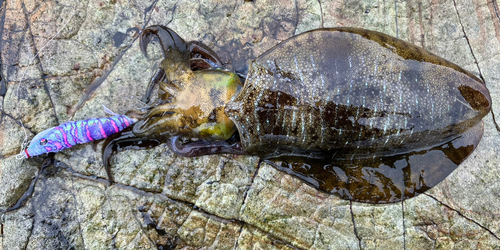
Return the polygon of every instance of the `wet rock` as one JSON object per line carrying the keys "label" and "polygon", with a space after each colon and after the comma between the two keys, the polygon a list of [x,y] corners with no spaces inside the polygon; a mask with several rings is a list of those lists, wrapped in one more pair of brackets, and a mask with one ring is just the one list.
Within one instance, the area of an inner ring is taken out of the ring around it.
{"label": "wet rock", "polygon": [[296,249],[292,245],[280,240],[273,237],[266,233],[251,226],[245,225],[242,229],[238,241],[238,248],[243,249]]}
{"label": "wet rock", "polygon": [[4,112],[14,118],[20,120],[17,122],[21,123],[32,131],[37,133],[57,124],[57,119],[54,115],[53,110],[53,106],[49,95],[44,87],[44,82],[41,80],[33,80],[29,81],[25,81],[17,83],[9,83],[8,89],[4,101]]}
{"label": "wet rock", "polygon": [[178,231],[179,237],[189,245],[195,247],[205,247],[221,249],[233,249],[236,243],[238,233],[241,227],[239,223],[211,217],[195,211],[193,211],[179,229]]}
{"label": "wet rock", "polygon": [[[193,249],[197,248],[290,249],[302,248],[329,249],[333,246],[343,249],[366,249],[495,248],[500,244],[498,167],[500,138],[489,115],[485,120],[485,135],[475,152],[450,176],[427,193],[397,204],[375,205],[351,203],[321,192],[291,176],[259,162],[257,158],[226,155],[185,158],[175,155],[164,145],[148,150],[119,152],[111,158],[111,168],[117,183],[109,188],[101,161],[101,143],[80,145],[56,154],[59,164],[43,171],[32,195],[23,208],[2,215],[3,234],[0,238],[0,249],[74,248],[79,249]],[[0,14],[4,20],[1,41],[1,69],[7,92],[0,98],[2,114],[0,126],[0,210],[12,206],[26,190],[41,164],[42,159],[14,160],[24,137],[21,122],[32,132],[36,133],[66,121],[106,116],[102,104],[119,114],[145,105],[140,100],[162,56],[156,46],[150,46],[149,60],[140,53],[137,36],[144,27],[155,24],[167,25],[185,39],[204,42],[219,55],[228,68],[239,69],[248,61],[293,35],[319,27],[354,26],[376,30],[398,37],[425,48],[481,76],[491,91],[494,111],[500,110],[498,86],[500,82],[498,25],[495,4],[479,2],[467,4],[450,0],[437,2],[401,1],[287,1],[142,1],[130,0],[108,1],[14,1],[4,1]]]}
{"label": "wet rock", "polygon": [[15,122],[11,117],[7,116],[2,116],[0,123],[0,156],[3,157],[11,156],[20,152],[21,145],[24,141],[25,137],[32,136],[32,134],[28,129],[24,129]]}
{"label": "wet rock", "polygon": [[349,202],[323,193],[304,183],[299,180],[281,172],[266,164],[263,164],[254,180],[241,213],[242,220],[266,232],[272,231],[274,236],[300,248],[309,248],[313,247],[323,248],[329,245],[335,245],[347,248],[357,248],[358,242],[353,227]]}
{"label": "wet rock", "polygon": [[34,215],[31,208],[27,207],[23,207],[15,212],[4,214],[0,219],[3,227],[4,233],[2,236],[2,240],[1,242],[0,249],[10,249],[17,250],[26,249],[26,246],[29,242],[29,238],[33,229]]}
{"label": "wet rock", "polygon": [[1,185],[0,194],[0,215],[1,217],[1,212],[6,210],[14,205],[21,197],[30,185],[31,181],[34,177],[37,172],[37,168],[34,164],[20,160],[15,158],[15,156],[11,156],[11,157],[0,159],[0,181]]}

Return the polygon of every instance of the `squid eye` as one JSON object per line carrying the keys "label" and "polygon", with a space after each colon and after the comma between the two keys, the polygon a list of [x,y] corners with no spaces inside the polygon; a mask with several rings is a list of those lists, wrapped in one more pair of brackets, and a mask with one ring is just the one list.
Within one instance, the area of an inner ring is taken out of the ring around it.
{"label": "squid eye", "polygon": [[40,141],[40,145],[42,145],[42,146],[47,144],[48,140],[44,138],[45,139],[41,139]]}

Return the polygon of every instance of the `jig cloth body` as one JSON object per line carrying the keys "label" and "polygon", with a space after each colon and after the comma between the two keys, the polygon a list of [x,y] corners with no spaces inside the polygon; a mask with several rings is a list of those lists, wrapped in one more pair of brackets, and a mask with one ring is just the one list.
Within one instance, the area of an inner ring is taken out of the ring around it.
{"label": "jig cloth body", "polygon": [[[46,153],[57,152],[76,145],[106,138],[111,135],[121,131],[127,127],[135,123],[138,120],[124,115],[118,115],[112,112],[115,116],[104,118],[94,118],[78,121],[69,121],[52,128],[50,128],[39,133],[35,136],[29,145],[22,153],[24,158],[28,158]],[[107,108],[106,112],[110,112]]]}

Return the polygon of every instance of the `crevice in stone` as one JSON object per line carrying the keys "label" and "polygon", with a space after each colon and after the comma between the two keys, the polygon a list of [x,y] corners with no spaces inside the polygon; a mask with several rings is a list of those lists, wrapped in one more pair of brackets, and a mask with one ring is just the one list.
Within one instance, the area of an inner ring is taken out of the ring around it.
{"label": "crevice in stone", "polygon": [[137,214],[134,210],[134,208],[138,210],[139,210],[138,208],[133,205],[129,198],[125,196],[124,198],[126,199],[128,204],[130,207],[130,213],[132,214],[142,233],[154,247],[156,244],[150,237],[143,227],[141,221],[137,217],[136,213]]}
{"label": "crevice in stone", "polygon": [[[278,238],[274,235],[262,228],[257,227],[246,222],[242,220],[236,219],[227,219],[211,213],[201,208],[190,202],[170,197],[160,192],[149,191],[145,191],[135,187],[117,183],[113,185],[118,188],[126,189],[142,196],[150,197],[155,196],[158,198],[166,200],[172,203],[176,203],[185,205],[198,212],[212,219],[219,221],[223,223],[230,223],[235,222],[241,224],[240,233],[246,224],[254,227],[269,235],[292,248],[297,249],[292,243],[287,241],[283,239]],[[101,183],[109,187],[109,181],[103,178],[94,176],[88,176],[77,172],[65,163],[58,160],[54,160],[53,165],[58,168],[61,168],[67,171],[73,176],[87,180]],[[33,220],[33,224],[31,229],[30,236],[31,236],[36,219],[36,214]],[[28,240],[24,249],[26,249],[29,242],[29,236]],[[257,175],[258,169],[257,170],[253,178]],[[39,178],[40,174],[38,174],[36,178]],[[149,237],[150,242],[154,243]],[[46,166],[50,166],[50,164],[45,164]],[[352,214],[352,205],[351,207],[351,216]],[[46,167],[42,167],[41,171],[42,170]],[[138,218],[135,219],[140,222]],[[65,239],[68,244],[70,243]],[[134,216],[136,216],[134,212]],[[41,173],[42,171],[38,172]],[[33,185],[34,188],[34,182]]]}
{"label": "crevice in stone", "polygon": [[423,19],[422,6],[422,1],[420,0],[418,2],[418,12],[420,27],[420,31],[421,47],[425,49],[425,32]]}
{"label": "crevice in stone", "polygon": [[85,239],[83,235],[82,224],[81,220],[79,215],[84,213],[80,213],[80,211],[78,207],[78,200],[76,194],[75,195],[76,190],[74,190],[74,183],[73,178],[69,178],[71,179],[72,190],[75,192],[70,192],[73,197],[74,201],[74,208],[76,212],[76,216],[78,227],[78,234],[81,238],[83,247],[83,249],[86,249],[85,244]]}
{"label": "crevice in stone", "polygon": [[[242,207],[242,210],[244,206],[245,206],[248,193],[253,185],[256,177],[257,176],[261,166],[261,164],[265,161],[261,159],[260,158],[258,164],[257,162],[257,167],[250,181],[250,183],[248,187],[243,194],[242,205],[241,209]],[[240,211],[240,215],[242,212],[243,211]]]}
{"label": "crevice in stone", "polygon": [[358,243],[359,249],[362,249],[361,239],[358,234],[356,227],[354,215],[352,207],[352,201],[350,201],[350,205],[351,221],[352,219],[354,233],[357,239],[358,239]]}
{"label": "crevice in stone", "polygon": [[[177,8],[177,3],[175,3],[171,10],[172,14],[170,20],[164,25],[166,26],[172,22],[174,18],[175,12]],[[168,15],[168,12],[167,13]]]}
{"label": "crevice in stone", "polygon": [[80,233],[82,241],[83,249],[87,249],[85,242],[85,237],[83,237],[82,229],[80,223],[79,221],[79,229],[81,233],[81,235]]}
{"label": "crevice in stone", "polygon": [[[73,36],[77,36],[81,29],[84,23],[87,21],[88,17],[88,13],[90,2],[90,0],[87,0],[87,3],[84,10],[85,12],[85,16],[83,20],[82,20],[80,25],[78,25],[78,29],[77,30],[74,34]],[[74,10],[76,12],[77,7],[75,3]]]}
{"label": "crevice in stone", "polygon": [[240,236],[245,226],[247,226],[248,230],[251,232],[252,236],[252,241],[251,245],[253,246],[255,243],[253,239],[254,239],[255,235],[253,230],[257,230],[261,231],[266,234],[270,237],[274,239],[271,244],[275,246],[277,245],[275,244],[281,244],[286,246],[287,248],[299,250],[299,249],[301,249],[294,245],[290,242],[279,238],[277,238],[277,236],[272,234],[267,231],[256,226],[251,224],[249,224],[243,221],[239,222],[241,225],[238,236],[234,245],[233,249],[238,249]]}
{"label": "crevice in stone", "polygon": [[[496,16],[499,21],[500,24],[500,17],[498,8],[498,4],[496,0],[491,0],[492,2],[493,8],[494,6],[495,14]],[[1,32],[0,34],[1,36]]]}
{"label": "crevice in stone", "polygon": [[14,211],[23,207],[27,201],[32,195],[34,192],[36,184],[39,178],[45,169],[47,167],[51,165],[53,160],[49,158],[44,161],[44,162],[41,166],[39,171],[35,177],[31,182],[30,186],[16,203],[15,205],[11,207],[4,211],[0,211],[1,214],[9,212]]}
{"label": "crevice in stone", "polygon": [[22,6],[25,17],[27,23],[27,27],[26,32],[28,33],[31,40],[32,48],[33,46],[34,52],[33,50],[34,55],[33,59],[38,61],[37,62],[38,66],[41,73],[41,79],[43,83],[44,89],[48,96],[50,100],[50,102],[52,106],[53,113],[56,120],[57,124],[60,124],[59,118],[57,117],[57,113],[55,107],[55,103],[51,95],[44,76],[44,71],[39,55],[39,51],[35,43],[34,36],[31,29],[31,24],[29,21],[29,14],[26,8],[24,1],[23,0],[22,5]]}
{"label": "crevice in stone", "polygon": [[460,216],[471,222],[475,224],[484,230],[485,230],[488,232],[497,239],[500,240],[500,237],[495,234],[494,232],[482,225],[478,222],[473,219],[466,216],[459,211],[453,208],[447,204],[439,200],[435,197],[431,195],[424,193],[427,196],[433,199],[442,205],[455,212]]}
{"label": "crevice in stone", "polygon": [[394,0],[395,16],[396,33],[396,37],[399,38],[398,20],[397,4],[397,0]]}
{"label": "crevice in stone", "polygon": [[22,122],[20,122],[10,114],[3,112],[2,111],[2,115],[7,117],[13,120],[18,126],[23,127],[29,131],[34,134],[36,134],[35,132],[31,130],[32,129],[27,127],[24,125],[20,123]]}
{"label": "crevice in stone", "polygon": [[[231,12],[232,13],[236,13],[236,9],[238,8],[238,3],[235,3],[233,6],[233,8]],[[245,2],[244,0],[243,4]],[[227,29],[229,29],[228,27]]]}
{"label": "crevice in stone", "polygon": [[69,166],[65,163],[61,161],[57,160],[55,160],[54,165],[55,167],[59,167],[64,169],[70,173],[74,176],[84,179],[92,181],[101,183],[109,187],[109,180],[100,177],[94,176],[90,176],[79,173],[74,170]]}
{"label": "crevice in stone", "polygon": [[[5,41],[5,40],[1,39],[3,40],[0,43],[0,96],[5,96],[5,95],[7,91],[7,81],[4,76],[3,73],[3,66],[4,66],[2,58],[3,49],[3,45]],[[1,9],[2,16],[0,18],[0,38],[3,38],[4,33],[4,29],[6,14],[6,7],[7,1],[3,1],[3,2],[0,7]],[[4,106],[4,102],[5,98],[3,98],[2,101],[2,107]]]}
{"label": "crevice in stone", "polygon": [[464,27],[461,20],[459,12],[457,7],[456,0],[453,0],[454,6],[457,16],[459,23],[462,29],[462,31],[467,42],[470,52],[474,59],[474,63],[475,63],[478,69],[480,79],[484,82],[482,83],[486,83],[486,82],[481,71],[478,61],[474,53],[468,37]]}
{"label": "crevice in stone", "polygon": [[[116,182],[112,185],[118,188],[122,188],[133,192],[142,196],[147,196],[149,197],[154,196],[158,196],[170,201],[173,203],[181,203],[192,208],[192,209],[200,212],[209,216],[213,216],[215,218],[223,219],[228,220],[206,211],[203,209],[188,201],[178,199],[170,197],[166,195],[159,191],[145,191],[136,187],[122,184]],[[60,167],[64,169],[74,176],[91,181],[102,183],[109,187],[109,181],[103,178],[94,176],[88,176],[77,172],[65,163],[57,160],[56,159],[54,164],[56,167]],[[243,221],[233,219],[229,219],[231,220],[241,222],[243,223]]]}
{"label": "crevice in stone", "polygon": [[401,202],[402,212],[402,217],[403,233],[403,249],[406,249],[406,235],[405,218],[404,202],[405,201]]}
{"label": "crevice in stone", "polygon": [[[480,79],[482,80],[485,85],[486,83],[486,82],[483,76],[481,69],[479,65],[479,61],[477,59],[475,55],[464,27],[462,23],[458,9],[456,4],[456,0],[453,0],[455,10],[456,10],[457,17],[462,29],[462,31],[467,42],[470,52],[474,59],[474,63],[476,64],[479,74]],[[500,132],[500,127],[496,121],[495,116],[493,110],[491,112],[493,121],[496,129]],[[497,16],[498,18],[498,14],[497,12]],[[495,10],[496,12],[496,7]]]}
{"label": "crevice in stone", "polygon": [[35,215],[32,219],[32,221],[31,228],[29,233],[25,244],[23,248],[23,250],[26,250],[29,244],[31,236],[32,236],[33,232],[36,219],[36,213]]}
{"label": "crevice in stone", "polygon": [[[4,238],[3,236],[4,232],[3,234],[4,229],[2,228],[4,228],[2,220],[4,219],[0,218],[0,238],[1,242],[0,243],[0,247],[3,249],[5,249],[4,244]],[[3,214],[2,215],[3,217]]]}
{"label": "crevice in stone", "polygon": [[320,29],[321,28],[324,28],[324,20],[323,11],[322,7],[321,0],[318,0],[318,2],[320,9],[321,25]]}
{"label": "crevice in stone", "polygon": [[241,236],[241,232],[243,231],[245,224],[243,223],[242,222],[241,226],[238,231],[238,235],[237,235],[235,243],[233,249],[238,249],[240,236]]}
{"label": "crevice in stone", "polygon": [[116,250],[114,249],[119,249],[116,246],[116,238],[118,234],[120,231],[120,229],[117,230],[117,231],[111,234],[111,249]]}
{"label": "crevice in stone", "polygon": [[108,77],[113,71],[115,67],[121,60],[123,56],[131,47],[137,39],[139,35],[137,35],[127,47],[120,53],[116,56],[116,58],[107,70],[99,77],[97,77],[91,82],[83,95],[80,99],[78,103],[72,108],[70,112],[70,116],[73,116],[84,104],[87,100],[91,97],[95,90],[97,90],[101,85]]}
{"label": "crevice in stone", "polygon": [[422,225],[423,224],[419,225],[423,228],[420,229],[425,233],[425,236],[433,243],[432,250],[434,250],[436,249],[437,241],[434,237],[436,236],[431,237],[431,235],[429,233],[428,226],[437,227],[437,224],[431,219],[430,221],[433,223],[426,223]]}
{"label": "crevice in stone", "polygon": [[315,246],[317,239],[318,241],[319,235],[320,225],[322,224],[318,223],[318,226],[317,224],[316,229],[314,235],[314,240],[310,248],[313,248],[311,247]]}
{"label": "crevice in stone", "polygon": [[[77,112],[92,95],[101,85],[108,77],[113,71],[115,67],[121,60],[123,56],[132,46],[139,37],[139,33],[137,33],[135,37],[125,49],[117,54],[115,59],[108,69],[99,77],[97,77],[91,82],[83,95],[80,99],[78,103],[71,109],[70,114],[72,116]],[[156,0],[150,7],[146,8],[144,20],[146,20],[147,11],[151,12],[154,8],[158,0]],[[144,30],[147,26],[152,16],[150,15],[144,25],[140,30]]]}
{"label": "crevice in stone", "polygon": [[295,7],[296,15],[294,22],[294,30],[292,36],[295,35],[298,25],[299,21],[299,9],[298,5],[297,0],[295,0],[294,3]]}
{"label": "crevice in stone", "polygon": [[62,227],[61,225],[57,225],[58,234],[57,235],[57,239],[59,239],[62,245],[63,243],[66,249],[70,250],[74,250],[75,249],[73,244],[71,244],[68,238],[63,234]]}
{"label": "crevice in stone", "polygon": [[201,1],[199,0],[197,0],[198,6],[197,11],[200,15],[205,16],[202,14],[201,7]]}
{"label": "crevice in stone", "polygon": [[[144,18],[143,20],[145,25],[144,24],[143,30],[145,26],[146,27],[151,19],[152,13],[152,11],[156,6],[159,0],[155,0],[153,3],[144,10]],[[175,9],[175,4],[174,6],[174,11]],[[148,15],[149,13],[149,17]]]}
{"label": "crevice in stone", "polygon": [[[236,219],[227,219],[214,214],[207,211],[202,208],[198,207],[193,203],[175,198],[170,197],[161,192],[151,191],[145,191],[135,187],[122,184],[115,182],[113,185],[118,188],[122,188],[131,191],[140,195],[149,197],[156,196],[163,199],[167,200],[173,203],[179,203],[185,205],[189,207],[194,211],[199,212],[205,216],[224,223],[229,223],[234,222],[238,223],[242,225],[240,230],[242,230],[245,225],[250,225],[266,233],[287,245],[295,249],[297,249],[292,243],[287,241],[283,239],[277,238],[277,236],[264,229],[248,223],[242,220]],[[102,183],[109,187],[109,181],[103,178],[94,176],[89,176],[79,173],[75,171],[69,166],[63,162],[55,160],[54,166],[63,168],[68,171],[71,175],[92,181]],[[259,170],[262,161],[260,161],[254,175],[252,179],[252,183]],[[351,212],[352,215],[352,209]]]}

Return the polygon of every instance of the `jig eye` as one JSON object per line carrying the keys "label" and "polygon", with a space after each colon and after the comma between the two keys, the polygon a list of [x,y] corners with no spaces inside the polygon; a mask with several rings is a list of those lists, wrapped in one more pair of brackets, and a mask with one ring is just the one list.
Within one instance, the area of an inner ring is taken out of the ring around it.
{"label": "jig eye", "polygon": [[48,140],[44,138],[45,139],[41,139],[40,141],[40,145],[42,145],[42,146],[47,144]]}

